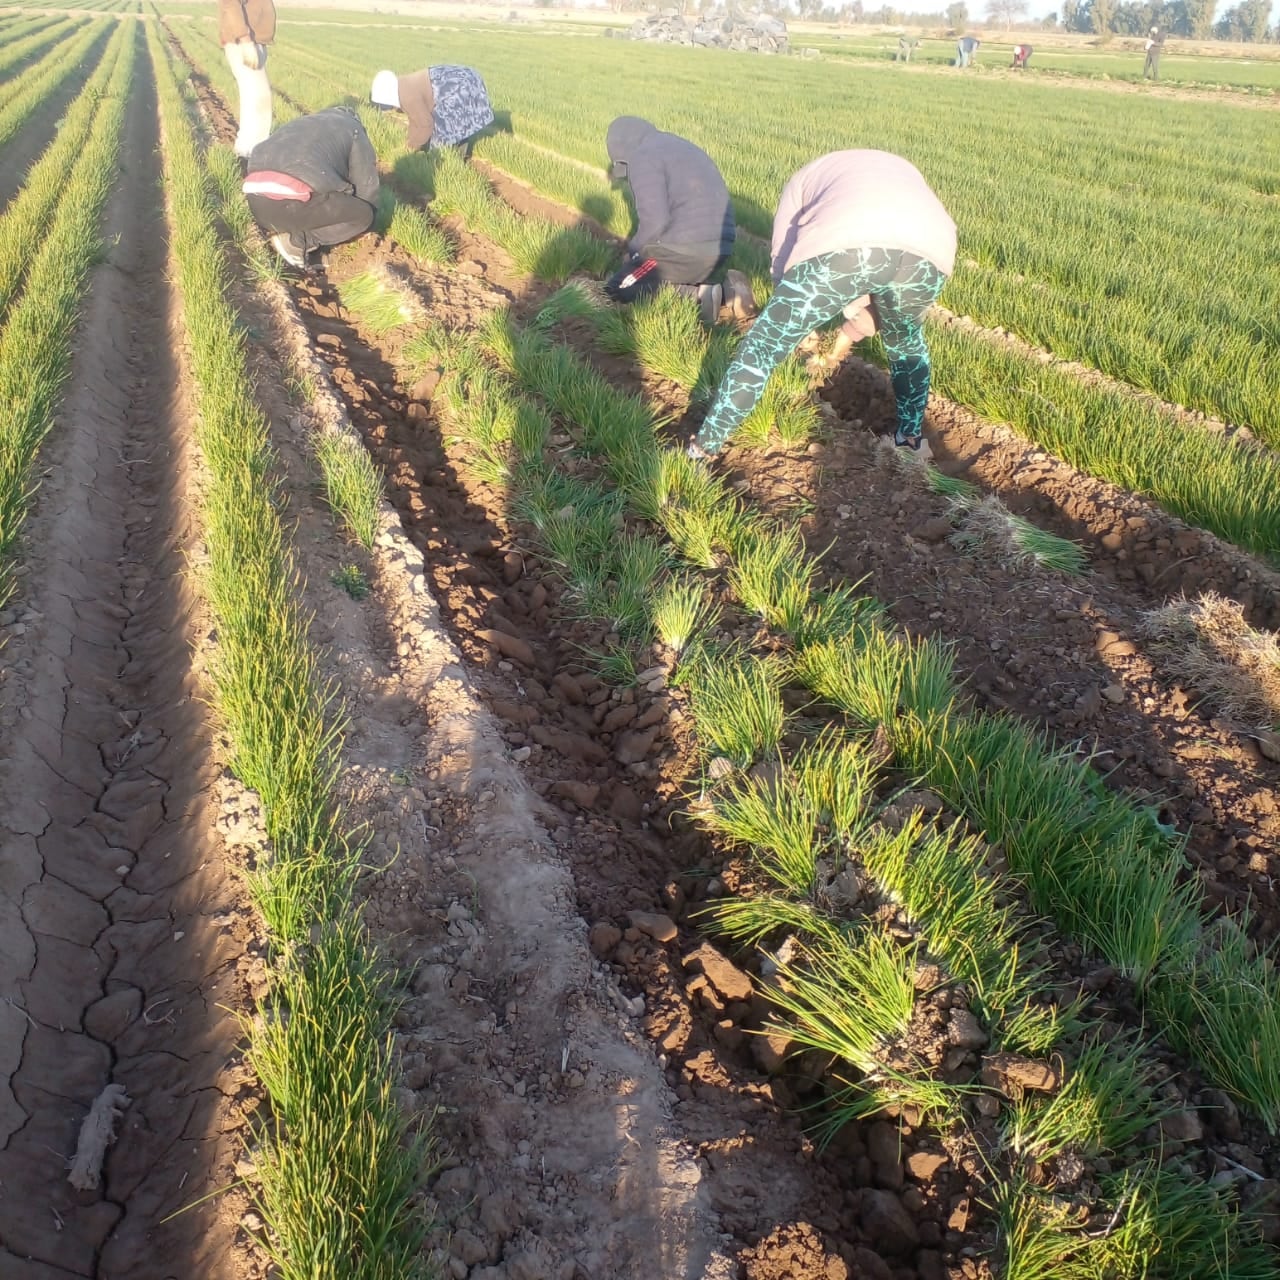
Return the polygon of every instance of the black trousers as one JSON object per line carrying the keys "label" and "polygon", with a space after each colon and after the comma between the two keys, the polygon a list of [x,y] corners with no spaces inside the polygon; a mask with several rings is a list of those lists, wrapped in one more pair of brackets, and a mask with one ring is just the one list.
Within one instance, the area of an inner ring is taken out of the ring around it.
{"label": "black trousers", "polygon": [[657,243],[645,246],[639,253],[632,254],[605,284],[605,291],[615,302],[630,303],[652,295],[664,284],[674,286],[682,292],[696,293],[696,288],[717,273],[729,256],[719,244],[679,245]]}
{"label": "black trousers", "polygon": [[295,243],[308,251],[349,241],[369,230],[373,223],[376,211],[373,205],[353,195],[343,192],[315,193],[309,201],[279,200],[256,194],[247,195],[249,207],[257,223],[270,233],[288,233]]}

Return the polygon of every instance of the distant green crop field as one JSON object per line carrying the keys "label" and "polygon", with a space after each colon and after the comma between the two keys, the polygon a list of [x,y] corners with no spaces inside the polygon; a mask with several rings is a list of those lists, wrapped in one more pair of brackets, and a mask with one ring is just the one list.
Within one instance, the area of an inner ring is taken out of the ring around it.
{"label": "distant green crop field", "polygon": [[[1188,86],[1243,89],[1261,93],[1280,92],[1280,59],[1269,57],[1208,56],[1179,53],[1176,41],[1160,61],[1160,82]],[[1055,72],[1090,78],[1141,82],[1145,59],[1140,40],[1118,36],[1105,48],[1057,48],[1037,46],[1035,34],[1023,38],[1035,48],[1028,74]],[[798,48],[815,48],[825,56],[864,60],[892,61],[897,49],[897,36],[890,34],[807,37],[797,33],[791,42]],[[922,37],[911,59],[911,66],[952,66],[955,55],[955,41],[948,39]],[[983,73],[1010,68],[1013,37],[984,37],[978,57],[978,70]]]}
{"label": "distant green crop field", "polygon": [[898,66],[780,58],[503,30],[433,32],[410,44],[399,33],[300,25],[288,39],[342,90],[363,94],[373,70],[459,60],[480,68],[510,133],[485,140],[481,153],[616,227],[625,224],[625,208],[604,179],[604,134],[617,114],[638,113],[703,145],[725,171],[743,228],[767,237],[778,192],[791,173],[819,154],[846,147],[877,147],[904,154],[921,168],[952,211],[960,230],[960,265],[943,294],[944,304],[1170,400],[1243,424],[1280,443],[1280,268],[1274,250],[1280,188],[1280,119],[1245,102],[1195,100],[1056,86],[1049,77],[911,73]]}

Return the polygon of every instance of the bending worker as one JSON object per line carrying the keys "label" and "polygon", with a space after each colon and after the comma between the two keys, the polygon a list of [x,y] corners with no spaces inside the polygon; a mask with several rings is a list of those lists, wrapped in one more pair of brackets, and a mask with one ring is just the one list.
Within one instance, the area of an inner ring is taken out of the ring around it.
{"label": "bending worker", "polygon": [[976,37],[967,35],[957,40],[957,54],[954,66],[961,67],[976,65],[976,59],[981,40]]}
{"label": "bending worker", "polygon": [[219,40],[237,84],[239,95],[238,130],[234,148],[238,156],[247,157],[254,147],[269,136],[272,120],[271,90],[266,71],[267,47],[274,39],[276,24],[276,11],[272,0],[218,0]]}
{"label": "bending worker", "polygon": [[379,71],[372,82],[371,101],[380,108],[402,110],[408,117],[407,141],[410,149],[456,147],[469,159],[474,137],[494,121],[494,115],[485,84],[478,72],[467,66],[442,65],[432,66],[405,76],[398,76],[390,70]]}
{"label": "bending worker", "polygon": [[732,250],[736,233],[734,216],[727,187],[715,163],[701,148],[638,117],[624,115],[611,122],[605,139],[613,178],[629,183],[638,219],[623,266],[605,283],[606,292],[617,302],[630,303],[652,294],[664,283],[698,300],[702,322],[709,327],[716,322],[727,288],[735,315],[751,315],[751,291],[745,275],[730,271],[723,286],[712,281]]}
{"label": "bending worker", "polygon": [[921,321],[955,265],[956,231],[954,222],[918,170],[903,158],[871,149],[830,153],[801,169],[784,187],[772,230],[772,272],[777,287],[732,360],[690,453],[703,457],[716,454],[757,403],[773,370],[811,331],[843,314],[846,318],[840,339],[844,349],[878,329],[886,352],[897,405],[896,444],[918,451],[932,372]]}
{"label": "bending worker", "polygon": [[1011,69],[1026,69],[1033,51],[1032,46],[1022,43],[1013,45],[1013,61],[1011,65]]}
{"label": "bending worker", "polygon": [[373,226],[380,186],[375,153],[365,129],[353,111],[345,107],[334,107],[288,122],[251,152],[243,189],[256,222],[272,234],[272,244],[286,262],[303,269],[308,252],[354,239]]}

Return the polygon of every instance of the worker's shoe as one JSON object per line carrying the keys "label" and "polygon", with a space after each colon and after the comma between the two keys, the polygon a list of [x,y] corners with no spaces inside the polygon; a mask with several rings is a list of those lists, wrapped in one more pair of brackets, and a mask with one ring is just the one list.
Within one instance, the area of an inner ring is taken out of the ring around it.
{"label": "worker's shoe", "polygon": [[753,292],[749,281],[745,274],[736,270],[726,271],[724,286],[725,302],[735,319],[744,320],[752,318],[757,312]]}
{"label": "worker's shoe", "polygon": [[910,435],[904,434],[900,429],[895,431],[894,442],[896,446],[910,450],[913,462],[925,463],[933,459],[933,453],[931,447],[922,434]]}
{"label": "worker's shoe", "polygon": [[699,316],[702,323],[708,329],[714,326],[719,316],[723,302],[723,288],[718,282],[699,285],[698,293]]}
{"label": "worker's shoe", "polygon": [[700,446],[696,439],[689,442],[686,451],[687,456],[696,460],[710,460],[714,455],[708,452]]}
{"label": "worker's shoe", "polygon": [[286,233],[279,233],[271,236],[271,243],[279,255],[290,265],[303,270],[306,266],[306,250],[295,243],[290,234]]}

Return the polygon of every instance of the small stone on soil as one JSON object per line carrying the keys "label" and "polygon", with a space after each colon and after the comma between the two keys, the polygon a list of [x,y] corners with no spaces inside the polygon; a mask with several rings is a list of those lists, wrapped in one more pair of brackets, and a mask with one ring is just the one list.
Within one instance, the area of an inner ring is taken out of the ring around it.
{"label": "small stone on soil", "polygon": [[893,1256],[902,1256],[914,1250],[918,1243],[918,1231],[915,1223],[896,1194],[888,1190],[870,1189],[862,1192],[861,1223],[867,1237],[875,1241],[879,1252]]}
{"label": "small stone on soil", "polygon": [[628,922],[643,934],[662,944],[673,941],[678,935],[678,929],[674,922],[666,915],[639,911],[628,912]]}
{"label": "small stone on soil", "polygon": [[618,945],[622,938],[622,932],[614,925],[607,922],[599,922],[591,928],[589,935],[589,943],[593,953],[600,959],[606,959]]}
{"label": "small stone on soil", "polygon": [[975,1015],[967,1009],[952,1009],[949,1016],[948,1041],[957,1047],[969,1049],[984,1047],[988,1042],[988,1036],[982,1029]]}
{"label": "small stone on soil", "polygon": [[684,966],[704,975],[720,996],[727,1001],[750,1001],[754,992],[751,978],[708,943],[703,943],[683,958]]}

